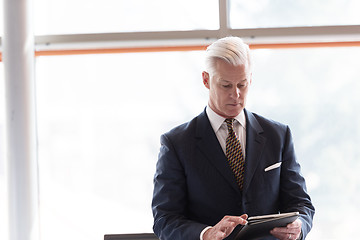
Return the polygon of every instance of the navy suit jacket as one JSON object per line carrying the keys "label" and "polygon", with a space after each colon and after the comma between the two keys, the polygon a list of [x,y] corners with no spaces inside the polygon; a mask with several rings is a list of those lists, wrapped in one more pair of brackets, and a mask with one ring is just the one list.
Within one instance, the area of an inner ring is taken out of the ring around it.
{"label": "navy suit jacket", "polygon": [[[250,216],[297,211],[301,213],[303,240],[311,229],[314,209],[309,196],[306,192],[305,180],[300,173],[300,165],[296,160],[291,133],[288,126],[270,120],[245,110],[246,122],[246,153],[244,183],[243,191],[241,191],[236,183],[234,175],[228,164],[224,153],[211,126],[205,111],[189,122],[175,128],[161,136],[161,146],[154,179],[154,189],[152,206],[154,218],[154,232],[162,240],[199,240],[200,233],[206,226],[213,226],[217,223],[226,215],[232,215],[239,216],[245,213]],[[267,171],[266,168],[280,162],[280,167]],[[235,236],[235,231],[227,238],[231,239]],[[266,239],[276,239],[271,237]]]}

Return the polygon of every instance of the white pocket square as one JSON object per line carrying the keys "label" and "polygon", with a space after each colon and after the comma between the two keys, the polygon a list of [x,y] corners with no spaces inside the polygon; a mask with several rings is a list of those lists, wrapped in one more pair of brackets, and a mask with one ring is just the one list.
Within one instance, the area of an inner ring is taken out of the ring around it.
{"label": "white pocket square", "polygon": [[279,163],[276,163],[264,169],[265,172],[272,170],[281,166],[282,162],[277,162]]}

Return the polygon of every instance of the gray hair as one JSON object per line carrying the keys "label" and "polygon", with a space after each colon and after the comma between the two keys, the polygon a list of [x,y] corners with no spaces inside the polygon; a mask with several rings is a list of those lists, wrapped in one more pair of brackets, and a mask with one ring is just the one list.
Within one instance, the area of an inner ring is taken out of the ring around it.
{"label": "gray hair", "polygon": [[206,71],[210,74],[214,74],[216,70],[216,61],[221,59],[234,66],[245,65],[246,69],[251,70],[251,61],[250,50],[248,45],[244,43],[242,39],[238,37],[226,37],[218,40],[213,43],[207,47],[205,55],[205,65]]}

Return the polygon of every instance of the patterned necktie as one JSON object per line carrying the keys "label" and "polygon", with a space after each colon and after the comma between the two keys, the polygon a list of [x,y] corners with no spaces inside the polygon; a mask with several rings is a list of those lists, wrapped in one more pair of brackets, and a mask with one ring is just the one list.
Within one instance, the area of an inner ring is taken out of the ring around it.
{"label": "patterned necktie", "polygon": [[228,160],[229,164],[231,168],[234,173],[236,180],[241,190],[242,190],[243,186],[244,176],[244,165],[245,161],[239,139],[237,138],[233,129],[233,123],[234,119],[226,119],[225,121],[227,125],[228,129],[228,136],[226,140],[226,156]]}

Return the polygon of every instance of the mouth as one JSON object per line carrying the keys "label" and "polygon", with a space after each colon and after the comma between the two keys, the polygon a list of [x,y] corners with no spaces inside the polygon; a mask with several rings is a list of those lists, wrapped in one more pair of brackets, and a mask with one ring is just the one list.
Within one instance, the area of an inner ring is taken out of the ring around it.
{"label": "mouth", "polygon": [[237,106],[241,106],[241,103],[233,103],[231,104],[227,104],[230,106],[236,107]]}

